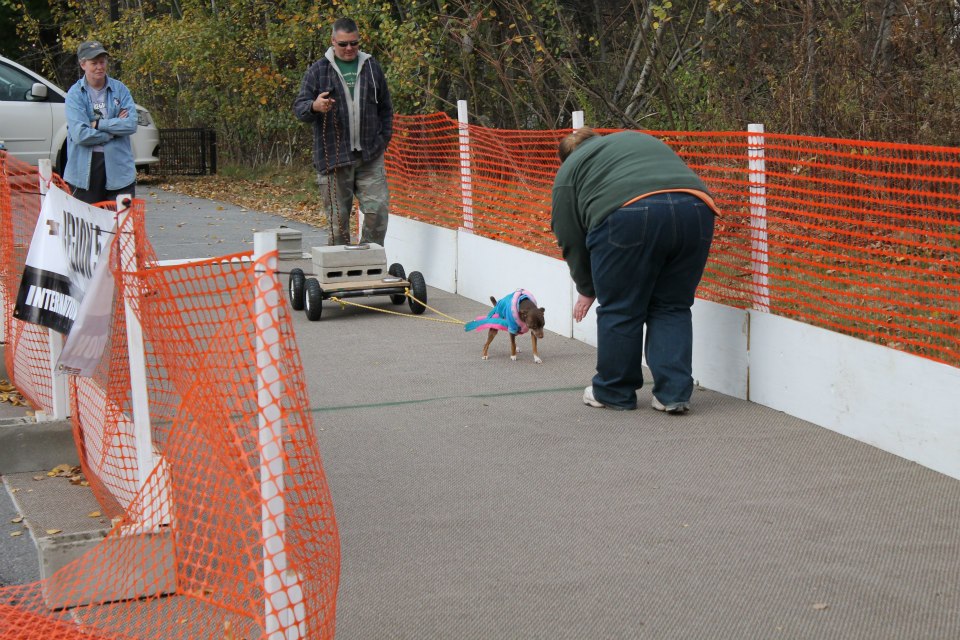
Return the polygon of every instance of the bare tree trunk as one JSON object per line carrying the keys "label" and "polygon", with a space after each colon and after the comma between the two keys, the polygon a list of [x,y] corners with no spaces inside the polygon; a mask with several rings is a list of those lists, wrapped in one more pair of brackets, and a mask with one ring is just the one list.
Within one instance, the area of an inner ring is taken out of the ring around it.
{"label": "bare tree trunk", "polygon": [[717,20],[716,15],[710,3],[708,1],[704,17],[702,36],[701,60],[704,62],[710,62],[713,58],[713,52],[715,47],[713,33]]}
{"label": "bare tree trunk", "polygon": [[960,41],[960,0],[954,0],[951,7],[952,21],[952,25],[950,31],[950,43],[954,44]]}
{"label": "bare tree trunk", "polygon": [[820,99],[819,73],[817,67],[817,52],[819,35],[819,11],[818,0],[806,0],[804,8],[805,40],[805,76],[809,99],[808,104],[808,111],[815,130],[818,134],[822,131],[821,121],[822,123]]}
{"label": "bare tree trunk", "polygon": [[635,85],[628,103],[624,110],[627,115],[632,118],[640,111],[642,105],[648,101],[642,96],[646,89],[648,81],[654,70],[654,63],[655,59],[659,54],[663,37],[666,30],[665,26],[663,24],[656,30],[653,42],[648,45],[647,57],[645,61],[639,78]]}
{"label": "bare tree trunk", "polygon": [[645,41],[645,35],[650,25],[650,17],[649,4],[643,14],[643,19],[638,26],[632,39],[627,61],[622,71],[613,95],[613,101],[619,103],[628,82],[636,65],[639,52]]}
{"label": "bare tree trunk", "polygon": [[883,5],[877,31],[877,38],[875,42],[872,54],[870,67],[872,72],[875,74],[881,73],[890,66],[891,59],[891,44],[890,40],[891,32],[891,23],[897,11],[897,6],[898,2],[895,0],[886,0]]}

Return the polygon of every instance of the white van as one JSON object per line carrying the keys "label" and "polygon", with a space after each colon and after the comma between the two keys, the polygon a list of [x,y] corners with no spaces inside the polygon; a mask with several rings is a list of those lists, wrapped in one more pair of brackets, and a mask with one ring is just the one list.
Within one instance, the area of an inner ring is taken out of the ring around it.
{"label": "white van", "polygon": [[[47,158],[52,160],[56,171],[61,174],[66,163],[66,129],[65,106],[66,92],[41,76],[9,59],[0,56],[0,140],[10,154],[33,165],[37,165],[39,160]],[[142,169],[159,161],[158,155],[160,139],[159,132],[147,110],[137,104],[138,129],[131,137],[132,148],[137,168]]]}

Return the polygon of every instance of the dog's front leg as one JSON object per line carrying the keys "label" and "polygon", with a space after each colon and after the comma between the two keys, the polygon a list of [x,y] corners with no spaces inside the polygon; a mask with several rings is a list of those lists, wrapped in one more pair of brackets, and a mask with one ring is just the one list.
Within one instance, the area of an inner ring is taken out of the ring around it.
{"label": "dog's front leg", "polygon": [[538,348],[538,342],[537,337],[532,331],[531,333],[532,345],[533,357],[535,364],[542,364],[542,360],[539,356],[537,346]]}
{"label": "dog's front leg", "polygon": [[511,360],[516,361],[517,359],[517,353],[518,351],[516,343],[516,335],[510,332],[511,354]]}

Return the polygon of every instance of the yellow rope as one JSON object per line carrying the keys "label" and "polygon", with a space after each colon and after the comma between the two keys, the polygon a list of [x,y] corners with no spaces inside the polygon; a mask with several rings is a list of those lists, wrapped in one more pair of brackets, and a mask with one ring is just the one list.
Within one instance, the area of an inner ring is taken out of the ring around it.
{"label": "yellow rope", "polygon": [[450,322],[462,325],[467,324],[465,322],[443,313],[421,301],[415,298],[412,294],[409,289],[405,289],[405,295],[422,306],[445,318],[448,318]]}
{"label": "yellow rope", "polygon": [[405,296],[410,298],[424,307],[447,319],[419,316],[371,306],[349,301],[335,296],[330,296],[329,300],[339,303],[342,308],[348,305],[389,314],[410,318],[422,319],[436,322],[457,324],[464,325],[466,323],[443,313],[416,299],[407,288],[405,291]]}

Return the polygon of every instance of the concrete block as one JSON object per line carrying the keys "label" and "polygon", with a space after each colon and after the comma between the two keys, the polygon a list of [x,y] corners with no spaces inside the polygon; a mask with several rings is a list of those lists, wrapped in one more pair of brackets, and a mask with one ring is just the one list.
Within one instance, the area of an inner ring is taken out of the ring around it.
{"label": "concrete block", "polygon": [[173,537],[168,526],[155,530],[107,535],[110,530],[105,529],[37,538],[37,549],[39,554],[43,596],[49,609],[59,609],[83,605],[119,601],[175,592],[177,587]]}
{"label": "concrete block", "polygon": [[31,418],[9,419],[0,422],[0,474],[9,474],[34,471],[49,470],[58,465],[63,464],[78,465],[79,461],[70,421],[37,422]]}
{"label": "concrete block", "polygon": [[89,487],[65,477],[30,472],[3,475],[3,483],[36,544],[43,595],[48,608],[59,609],[81,605],[128,600],[153,595],[176,592],[176,570],[173,536],[168,526],[111,525]]}
{"label": "concrete block", "polygon": [[280,226],[282,227],[263,230],[266,233],[271,233],[276,236],[279,259],[286,260],[300,259],[303,257],[302,246],[302,232],[298,230]]}
{"label": "concrete block", "polygon": [[367,245],[351,246],[325,246],[312,248],[312,260],[314,273],[322,285],[328,283],[358,282],[374,280],[379,280],[388,276],[385,251],[382,246],[372,243]]}

